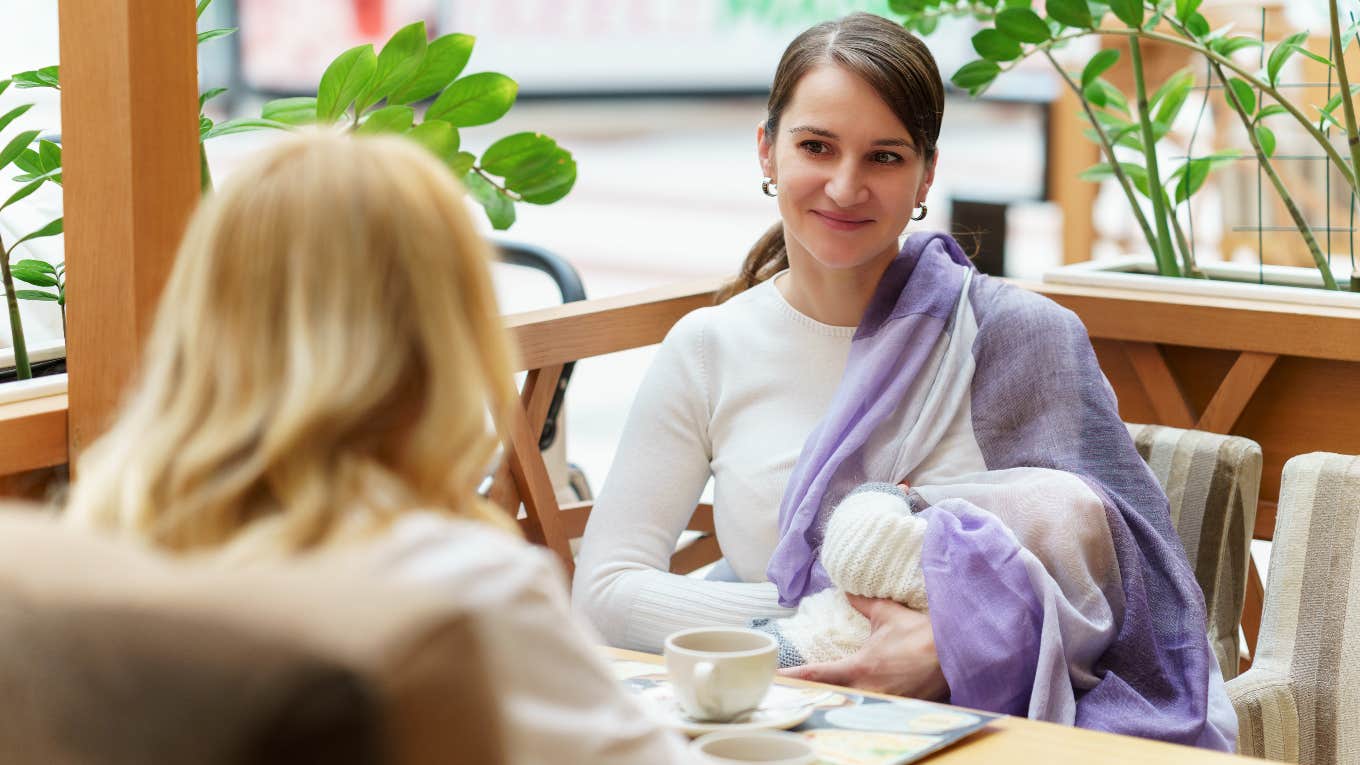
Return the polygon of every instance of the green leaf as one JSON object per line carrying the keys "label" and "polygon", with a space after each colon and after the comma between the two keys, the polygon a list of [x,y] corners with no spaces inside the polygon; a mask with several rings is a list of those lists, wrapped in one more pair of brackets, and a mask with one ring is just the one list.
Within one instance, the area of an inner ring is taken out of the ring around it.
{"label": "green leaf", "polygon": [[434,95],[454,81],[465,67],[473,49],[475,37],[464,34],[448,34],[440,37],[429,43],[426,54],[415,74],[388,97],[388,104],[405,104],[419,101]]}
{"label": "green leaf", "polygon": [[1178,205],[1187,200],[1203,186],[1213,168],[1232,161],[1241,156],[1236,150],[1227,150],[1204,157],[1191,159],[1177,168],[1168,181],[1176,183],[1174,201]]}
{"label": "green leaf", "polygon": [[317,113],[317,97],[294,97],[273,100],[264,104],[261,113],[262,118],[292,125],[310,124],[316,121]]}
{"label": "green leaf", "polygon": [[325,124],[334,123],[367,87],[377,68],[377,57],[370,43],[349,49],[336,58],[328,67],[323,75],[318,89],[316,113],[318,121]]}
{"label": "green leaf", "polygon": [[16,298],[25,300],[42,301],[59,302],[58,296],[54,294],[38,290],[16,290],[14,294]]}
{"label": "green leaf", "polygon": [[574,185],[577,175],[577,166],[571,154],[560,147],[553,151],[551,160],[547,165],[538,167],[534,170],[512,175],[506,179],[507,188],[519,194],[523,201],[539,205],[546,205],[558,201],[568,193]]}
{"label": "green leaf", "polygon": [[1038,44],[1049,41],[1051,35],[1051,31],[1047,24],[1036,14],[1028,8],[1009,8],[998,13],[995,20],[996,28],[1013,39],[1021,42]]}
{"label": "green leaf", "polygon": [[31,240],[63,234],[63,218],[57,218],[41,228],[22,237],[11,246],[11,252],[20,244]]}
{"label": "green leaf", "polygon": [[1210,35],[1211,29],[1208,20],[1201,13],[1195,12],[1189,18],[1185,20],[1185,25],[1188,31],[1198,39],[1202,39]]}
{"label": "green leaf", "polygon": [[[1133,184],[1146,196],[1148,187],[1147,172],[1144,167],[1130,162],[1120,162],[1119,167]],[[1082,172],[1078,177],[1083,180],[1098,182],[1115,176],[1113,168],[1109,163],[1100,163]]]}
{"label": "green leaf", "polygon": [[1173,123],[1188,97],[1195,83],[1195,77],[1192,71],[1186,69],[1176,73],[1163,84],[1154,95],[1150,105],[1154,105],[1153,121],[1169,125]]}
{"label": "green leaf", "polygon": [[41,132],[38,130],[23,131],[10,140],[0,152],[0,169],[2,169],[15,159],[20,153],[24,151],[33,140]]}
{"label": "green leaf", "polygon": [[54,65],[33,70],[13,74],[13,82],[16,87],[21,89],[46,87],[56,89],[60,89],[59,74],[59,67]]}
{"label": "green leaf", "polygon": [[201,94],[199,98],[199,105],[200,111],[206,103],[206,102],[226,92],[226,88],[219,87],[210,89]]}
{"label": "green leaf", "polygon": [[361,112],[369,106],[390,95],[403,85],[417,73],[427,53],[427,35],[424,21],[418,21],[397,31],[384,46],[378,56],[376,69],[369,86],[363,95],[357,99],[356,109]]}
{"label": "green leaf", "polygon": [[33,103],[21,105],[0,116],[0,130],[2,130],[20,116],[21,116],[32,108]]}
{"label": "green leaf", "polygon": [[[1243,112],[1248,115],[1254,114],[1256,105],[1255,93],[1250,84],[1241,78],[1233,77],[1228,80],[1229,88],[1240,104]],[[1232,98],[1227,98],[1229,105],[1233,106]]]}
{"label": "green leaf", "polygon": [[48,172],[61,167],[62,159],[62,148],[57,144],[48,140],[40,139],[38,143],[38,150],[40,167],[43,172]]}
{"label": "green leaf", "polygon": [[522,132],[502,138],[486,149],[481,158],[481,167],[484,171],[503,177],[532,174],[546,166],[554,160],[554,152],[558,148],[555,140],[541,133],[529,132]]}
{"label": "green leaf", "polygon": [[14,268],[23,268],[35,270],[41,273],[56,275],[58,272],[55,266],[45,261],[34,259],[23,259],[14,264]]}
{"label": "green leaf", "polygon": [[412,107],[403,105],[389,105],[370,113],[359,126],[356,132],[363,134],[392,133],[402,133],[411,128],[414,121],[415,112]]}
{"label": "green leaf", "polygon": [[212,127],[204,136],[204,140],[240,133],[264,129],[291,130],[293,126],[279,121],[257,118],[241,118],[223,122]]}
{"label": "green leaf", "polygon": [[1112,12],[1129,27],[1136,28],[1140,27],[1144,20],[1144,9],[1142,0],[1109,0],[1108,4]]}
{"label": "green leaf", "polygon": [[980,92],[999,75],[1000,69],[995,62],[984,60],[977,60],[964,65],[952,76],[951,81],[954,85],[975,95]]}
{"label": "green leaf", "polygon": [[1086,0],[1046,0],[1046,10],[1049,17],[1068,27],[1079,28],[1089,28],[1093,26],[1093,20],[1091,12]]}
{"label": "green leaf", "polygon": [[1267,158],[1273,157],[1276,146],[1276,138],[1272,130],[1263,125],[1257,125],[1254,129],[1255,134],[1258,141],[1264,154]]}
{"label": "green leaf", "polygon": [[34,193],[46,180],[46,178],[39,179],[30,181],[13,194],[2,204],[0,204],[0,211],[4,209]]}
{"label": "green leaf", "polygon": [[407,135],[433,152],[443,161],[449,161],[459,149],[460,141],[459,132],[449,123],[441,120],[427,119],[425,121],[411,129]]}
{"label": "green leaf", "polygon": [[514,80],[500,73],[485,72],[469,75],[457,80],[444,90],[427,111],[426,118],[446,121],[457,127],[468,127],[491,123],[503,116],[512,106],[517,95],[518,85]]}
{"label": "green leaf", "polygon": [[214,125],[213,120],[200,114],[199,123],[200,141],[206,140],[208,134],[212,129]]}
{"label": "green leaf", "polygon": [[204,12],[214,0],[199,0],[196,7],[196,18],[200,18]]}
{"label": "green leaf", "polygon": [[890,10],[894,13],[900,15],[909,15],[917,13],[925,9],[925,4],[923,0],[889,0],[888,5]]}
{"label": "green leaf", "polygon": [[0,94],[3,94],[12,82],[12,79],[4,79],[0,81]]}
{"label": "green leaf", "polygon": [[466,173],[472,169],[476,161],[476,157],[471,153],[464,151],[459,151],[453,157],[448,160],[447,164],[457,177],[463,177]]}
{"label": "green leaf", "polygon": [[1229,57],[1239,50],[1251,47],[1259,47],[1264,44],[1259,39],[1243,36],[1223,37],[1212,40],[1208,45],[1212,50],[1222,56]]}
{"label": "green leaf", "polygon": [[465,174],[464,182],[470,196],[483,207],[494,229],[499,230],[506,230],[515,222],[515,212],[513,202],[491,183],[474,171]]}
{"label": "green leaf", "polygon": [[49,287],[58,286],[58,280],[52,275],[47,274],[31,268],[25,268],[17,265],[12,267],[11,272],[12,277],[17,280],[33,286],[42,287]]}
{"label": "green leaf", "polygon": [[231,35],[238,30],[235,28],[220,28],[197,33],[197,43],[200,45],[206,42]]}
{"label": "green leaf", "polygon": [[1263,108],[1256,116],[1255,120],[1260,121],[1276,115],[1288,113],[1288,109],[1281,105],[1277,104],[1272,104]]}
{"label": "green leaf", "polygon": [[1120,90],[1103,78],[1098,78],[1084,89],[1083,93],[1090,102],[1103,108],[1111,108],[1119,111],[1127,115],[1131,113],[1126,98]]}
{"label": "green leaf", "polygon": [[1083,70],[1081,78],[1081,85],[1083,89],[1087,88],[1093,81],[1112,67],[1118,61],[1120,54],[1117,49],[1102,49],[1092,57]]}
{"label": "green leaf", "polygon": [[1278,75],[1287,59],[1297,50],[1299,45],[1305,41],[1307,36],[1307,32],[1300,32],[1286,38],[1275,47],[1270,54],[1267,61],[1267,78],[1271,85],[1278,85]]}
{"label": "green leaf", "polygon": [[1309,50],[1301,45],[1297,45],[1294,49],[1302,55],[1322,65],[1330,68],[1334,67],[1333,62],[1328,58],[1320,55]]}
{"label": "green leaf", "polygon": [[972,38],[972,44],[977,53],[985,59],[993,61],[1009,61],[1020,57],[1022,50],[1020,44],[1007,35],[996,29],[988,28],[976,33]]}
{"label": "green leaf", "polygon": [[1186,21],[1191,15],[1195,13],[1201,4],[1202,0],[1175,0],[1176,17],[1182,21]]}

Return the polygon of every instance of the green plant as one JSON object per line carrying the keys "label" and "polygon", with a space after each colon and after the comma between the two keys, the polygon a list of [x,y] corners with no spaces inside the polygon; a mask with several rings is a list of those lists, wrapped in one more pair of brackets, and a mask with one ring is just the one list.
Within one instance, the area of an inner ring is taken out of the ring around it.
{"label": "green plant", "polygon": [[[480,158],[462,148],[460,129],[493,123],[510,111],[518,92],[517,82],[502,73],[484,72],[463,75],[476,39],[466,34],[447,34],[428,42],[424,22],[416,22],[397,31],[377,53],[372,45],[357,46],[340,54],[325,70],[314,97],[285,98],[265,103],[259,119],[235,120],[212,129],[207,136],[261,128],[291,129],[306,124],[338,125],[357,133],[405,134],[428,148],[462,178],[472,198],[482,206],[495,230],[503,230],[514,224],[516,203],[550,205],[568,194],[576,180],[576,164],[570,152],[548,136],[535,132],[521,132],[501,138],[485,149]],[[416,104],[432,97],[432,101],[417,121]]]}
{"label": "green plant", "polygon": [[[1163,174],[1156,149],[1196,86],[1192,71],[1177,72],[1149,97],[1141,51],[1144,40],[1165,43],[1193,51],[1205,60],[1207,73],[1223,91],[1225,101],[1243,124],[1254,156],[1288,211],[1328,289],[1338,288],[1312,229],[1274,167],[1276,137],[1266,120],[1290,115],[1316,143],[1354,194],[1360,174],[1360,146],[1349,81],[1343,53],[1359,27],[1340,30],[1337,0],[1330,0],[1330,58],[1305,48],[1306,32],[1291,36],[1273,45],[1260,72],[1251,70],[1232,58],[1235,51],[1266,46],[1262,39],[1232,34],[1230,26],[1214,31],[1199,10],[1200,0],[1045,0],[1045,17],[1031,9],[1031,0],[889,0],[893,12],[904,18],[906,25],[926,35],[944,17],[971,17],[989,24],[972,38],[980,58],[963,66],[951,77],[954,84],[976,96],[1026,57],[1043,55],[1078,97],[1090,126],[1089,136],[1099,144],[1107,161],[1088,170],[1083,177],[1094,180],[1113,176],[1123,192],[1162,275],[1200,276],[1191,244],[1181,230],[1175,211],[1202,187],[1213,168],[1238,156],[1234,150],[1185,159],[1171,174]],[[1297,53],[1335,70],[1341,91],[1318,110],[1317,125],[1303,107],[1283,93],[1279,77],[1286,61]],[[1091,58],[1080,74],[1064,71],[1052,51],[1073,40],[1090,36],[1115,36],[1127,38],[1134,81],[1134,104],[1102,75],[1118,61],[1119,51],[1105,48]],[[1349,161],[1336,148],[1325,131],[1328,124],[1342,129],[1350,148]],[[1150,200],[1152,221],[1146,217],[1138,197]],[[1116,146],[1126,149],[1132,159],[1117,158]],[[1344,126],[1333,114],[1343,107]]]}

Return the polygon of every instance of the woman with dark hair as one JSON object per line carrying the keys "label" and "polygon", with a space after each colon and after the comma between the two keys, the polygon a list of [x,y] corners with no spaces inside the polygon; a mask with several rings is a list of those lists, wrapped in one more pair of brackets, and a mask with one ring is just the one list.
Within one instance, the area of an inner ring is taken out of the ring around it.
{"label": "woman with dark hair", "polygon": [[[1234,747],[1236,722],[1205,632],[1204,602],[1170,521],[1167,499],[1132,445],[1078,318],[1044,298],[979,274],[948,235],[921,232],[899,241],[910,221],[926,218],[944,106],[943,86],[932,55],[920,40],[887,19],[862,13],[814,26],[792,41],[780,62],[757,138],[763,193],[777,198],[781,221],[762,237],[716,305],[686,315],[667,336],[636,398],[614,464],[590,518],[577,567],[574,602],[615,645],[655,651],[671,631],[699,625],[753,623],[780,634],[789,675],[1223,750]],[[697,580],[668,573],[669,557],[710,476],[714,481],[714,522],[730,581]]]}

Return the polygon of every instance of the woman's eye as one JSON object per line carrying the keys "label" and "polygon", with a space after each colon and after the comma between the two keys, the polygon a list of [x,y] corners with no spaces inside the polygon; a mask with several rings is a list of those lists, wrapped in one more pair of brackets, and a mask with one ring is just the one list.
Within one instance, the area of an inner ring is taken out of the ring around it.
{"label": "woman's eye", "polygon": [[826,143],[820,141],[810,140],[801,143],[800,146],[806,151],[811,154],[817,155],[826,153],[830,150]]}
{"label": "woman's eye", "polygon": [[873,153],[873,161],[882,164],[892,164],[902,161],[902,157],[899,155],[892,152],[881,151]]}

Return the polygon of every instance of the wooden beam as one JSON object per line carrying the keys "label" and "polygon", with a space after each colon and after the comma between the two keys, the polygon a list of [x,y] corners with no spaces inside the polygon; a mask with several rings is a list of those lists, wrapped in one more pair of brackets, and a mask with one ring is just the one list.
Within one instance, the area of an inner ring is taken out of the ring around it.
{"label": "wooden beam", "polygon": [[1189,428],[1193,426],[1195,419],[1180,387],[1169,368],[1159,347],[1153,343],[1125,342],[1123,349],[1158,417],[1158,423],[1180,428]]}
{"label": "wooden beam", "polygon": [[1217,433],[1228,434],[1236,423],[1269,371],[1278,359],[1278,355],[1253,352],[1242,352],[1238,357],[1203,412],[1196,425],[1197,429]]}
{"label": "wooden beam", "polygon": [[102,0],[98,2],[61,2],[59,9],[63,139],[65,241],[69,299],[67,347],[70,382],[70,450],[74,454],[100,433],[117,405],[136,366],[184,226],[200,194],[196,49],[194,3],[184,0],[151,5],[131,0]]}
{"label": "wooden beam", "polygon": [[1145,342],[1360,362],[1360,309],[1312,306],[1257,300],[1218,298],[1159,292],[1028,282],[1013,282],[1020,286],[1042,294],[1079,315],[1092,338]]}
{"label": "wooden beam", "polygon": [[1059,85],[1057,99],[1048,106],[1048,121],[1046,183],[1050,199],[1062,210],[1062,262],[1066,264],[1090,261],[1097,236],[1093,213],[1099,185],[1079,178],[1082,172],[1101,160],[1099,147],[1082,135],[1089,127],[1078,98],[1065,86]]}
{"label": "wooden beam", "polygon": [[569,303],[561,306],[507,316],[506,323],[519,348],[519,370],[535,369],[627,349],[659,343],[677,319],[694,309],[712,304],[713,294],[726,280],[707,278],[607,298]]}
{"label": "wooden beam", "polygon": [[67,457],[68,398],[66,394],[57,394],[0,405],[0,420],[4,425],[3,435],[0,440],[0,475],[15,474],[66,463]]}

